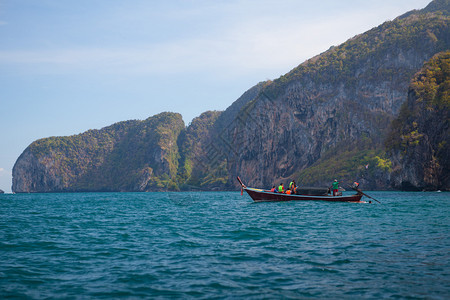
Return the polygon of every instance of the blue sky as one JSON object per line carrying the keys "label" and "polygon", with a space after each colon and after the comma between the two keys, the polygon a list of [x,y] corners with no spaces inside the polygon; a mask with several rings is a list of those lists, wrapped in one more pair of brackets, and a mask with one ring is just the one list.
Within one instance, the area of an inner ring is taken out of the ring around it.
{"label": "blue sky", "polygon": [[224,110],[246,90],[261,81],[278,78],[307,59],[406,12],[425,7],[430,0],[341,0],[304,1],[283,0],[175,1],[61,0],[0,0],[0,189],[11,192],[11,174],[14,163],[25,148],[36,139],[47,137],[78,134],[89,129],[98,129],[116,122],[133,119],[143,119],[164,111],[180,112],[187,124],[205,110]]}

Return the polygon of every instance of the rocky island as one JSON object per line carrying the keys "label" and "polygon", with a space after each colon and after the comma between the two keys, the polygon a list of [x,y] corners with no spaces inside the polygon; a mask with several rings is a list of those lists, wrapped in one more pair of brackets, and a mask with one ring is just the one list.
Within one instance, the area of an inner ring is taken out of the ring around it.
{"label": "rocky island", "polygon": [[162,113],[141,121],[136,120],[117,123],[99,130],[91,130],[74,136],[45,138],[34,142],[23,151],[13,168],[13,192],[136,191],[187,190],[192,189],[215,190],[235,189],[238,185],[235,179],[238,174],[253,186],[269,186],[281,180],[294,179],[301,185],[326,185],[336,177],[345,182],[357,180],[367,189],[433,189],[450,190],[449,169],[449,85],[448,58],[450,46],[449,0],[434,0],[424,9],[409,12],[355,37],[306,61],[278,79],[262,82],[252,87],[223,112],[212,111],[203,113],[186,126],[178,113]]}

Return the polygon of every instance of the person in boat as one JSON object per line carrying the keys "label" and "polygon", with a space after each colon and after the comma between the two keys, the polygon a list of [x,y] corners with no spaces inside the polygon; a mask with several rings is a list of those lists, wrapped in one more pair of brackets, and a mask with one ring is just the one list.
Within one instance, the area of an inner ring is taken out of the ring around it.
{"label": "person in boat", "polygon": [[297,184],[296,186],[295,180],[292,180],[289,185],[289,189],[291,192],[291,194],[295,194],[297,189]]}
{"label": "person in boat", "polygon": [[338,196],[339,187],[339,183],[336,178],[332,184],[333,197],[334,196]]}
{"label": "person in boat", "polygon": [[283,183],[280,183],[279,187],[278,185],[278,191],[276,192],[280,193],[284,193],[284,188]]}
{"label": "person in boat", "polygon": [[271,192],[276,192],[276,189],[275,184],[270,191]]}

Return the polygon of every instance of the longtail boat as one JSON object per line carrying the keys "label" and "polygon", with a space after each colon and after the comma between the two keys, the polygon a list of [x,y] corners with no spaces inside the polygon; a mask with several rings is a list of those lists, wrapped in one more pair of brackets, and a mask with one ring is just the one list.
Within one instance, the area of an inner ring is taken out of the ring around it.
{"label": "longtail boat", "polygon": [[[322,192],[316,192],[316,194],[309,189],[302,192],[302,188],[296,192],[299,194],[289,194],[273,192],[267,190],[247,187],[244,185],[239,177],[237,177],[243,191],[244,191],[256,202],[288,201],[309,200],[315,200],[337,202],[364,202],[361,199],[363,195],[362,193],[358,192],[354,195],[336,196],[329,195]],[[320,190],[319,188],[314,190]]]}

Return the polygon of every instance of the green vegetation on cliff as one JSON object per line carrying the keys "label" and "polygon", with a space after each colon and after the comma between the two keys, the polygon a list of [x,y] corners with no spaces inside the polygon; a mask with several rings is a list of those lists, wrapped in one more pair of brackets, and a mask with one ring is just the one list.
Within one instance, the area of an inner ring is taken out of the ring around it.
{"label": "green vegetation on cliff", "polygon": [[[419,71],[411,82],[408,100],[402,105],[399,116],[392,122],[391,131],[386,140],[386,147],[399,160],[395,166],[396,170],[393,175],[395,184],[399,188],[413,185],[421,189],[450,189],[450,179],[449,175],[450,165],[450,51],[445,51],[436,55]],[[402,175],[402,173],[409,174],[408,176]]]}
{"label": "green vegetation on cliff", "polygon": [[[446,51],[438,54],[425,64],[424,68],[419,72],[411,82],[410,91],[410,96],[415,100],[405,102],[402,106],[398,118],[393,121],[391,131],[386,141],[386,146],[390,149],[400,150],[405,154],[410,147],[418,145],[421,139],[425,139],[424,130],[430,130],[449,129],[449,122],[448,115],[450,107],[450,51]],[[436,141],[440,149],[444,149],[447,142],[448,135],[446,135],[444,130],[441,141]],[[429,125],[437,123],[436,118],[440,121],[437,128],[430,128]]]}
{"label": "green vegetation on cliff", "polygon": [[350,144],[344,143],[326,152],[316,163],[300,172],[294,176],[297,180],[298,184],[307,186],[312,185],[320,185],[325,186],[330,183],[330,179],[337,178],[341,183],[341,185],[347,188],[355,180],[363,182],[364,188],[369,189],[387,185],[386,179],[386,175],[392,171],[392,163],[386,156],[384,151],[372,143],[372,139],[364,138],[357,143]]}

